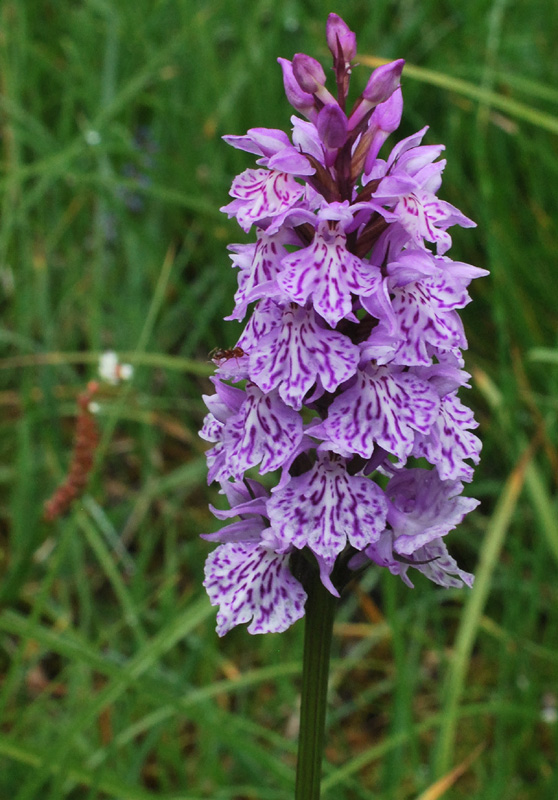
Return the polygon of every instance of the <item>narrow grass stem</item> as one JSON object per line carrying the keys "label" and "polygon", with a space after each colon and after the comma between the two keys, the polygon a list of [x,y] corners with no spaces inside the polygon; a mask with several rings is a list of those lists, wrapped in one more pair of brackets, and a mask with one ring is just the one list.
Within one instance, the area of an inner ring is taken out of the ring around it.
{"label": "narrow grass stem", "polygon": [[295,794],[295,800],[319,800],[326,714],[327,693],[332,632],[337,600],[322,584],[317,571],[310,579],[307,587],[308,595],[306,607],[300,722],[300,726]]}

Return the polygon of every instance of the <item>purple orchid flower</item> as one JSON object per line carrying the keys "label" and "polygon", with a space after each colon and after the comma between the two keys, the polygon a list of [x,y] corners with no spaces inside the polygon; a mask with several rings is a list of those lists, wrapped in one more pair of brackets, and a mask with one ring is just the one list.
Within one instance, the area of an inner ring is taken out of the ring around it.
{"label": "purple orchid flower", "polygon": [[[231,357],[216,359],[215,394],[204,398],[208,411],[201,434],[212,446],[207,453],[209,481],[218,480],[231,508],[212,511],[219,520],[238,519],[204,538],[219,545],[207,558],[205,584],[212,604],[219,606],[217,631],[221,635],[243,622],[251,633],[281,632],[303,616],[309,570],[318,570],[323,585],[337,597],[351,571],[374,565],[385,567],[412,587],[408,573],[412,568],[443,587],[471,585],[474,576],[462,571],[448,553],[444,539],[478,503],[462,495],[463,483],[471,481],[481,448],[473,415],[457,395],[471,377],[463,369],[463,350],[468,347],[459,312],[470,300],[468,285],[487,271],[448,258],[451,226],[471,227],[475,224],[438,195],[445,164],[442,145],[422,145],[426,128],[396,144],[384,158],[378,157],[383,144],[399,125],[403,108],[400,80],[404,63],[401,59],[376,69],[349,113],[346,109],[356,38],[339,16],[330,14],[326,31],[337,86],[329,91],[323,67],[312,57],[297,53],[291,61],[279,58],[288,102],[306,119],[292,116],[292,137],[278,129],[252,128],[246,134],[223,137],[230,145],[256,155],[256,169],[247,169],[233,180],[230,203],[221,209],[247,232],[255,227],[255,243],[230,246],[232,265],[238,269],[238,288],[230,319],[241,320],[253,309]],[[266,475],[265,486],[252,476]]]}

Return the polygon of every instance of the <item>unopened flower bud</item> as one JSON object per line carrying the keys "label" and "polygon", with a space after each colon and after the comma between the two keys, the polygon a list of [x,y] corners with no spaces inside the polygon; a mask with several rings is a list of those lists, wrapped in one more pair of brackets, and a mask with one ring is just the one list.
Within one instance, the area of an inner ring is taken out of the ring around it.
{"label": "unopened flower bud", "polygon": [[370,139],[371,143],[366,158],[364,166],[364,172],[369,173],[372,168],[379,151],[383,144],[390,134],[398,128],[400,123],[403,109],[403,101],[401,89],[398,87],[388,99],[375,108],[370,119],[369,130],[371,135]]}
{"label": "unopened flower bud", "polygon": [[338,105],[334,105],[330,104],[323,107],[318,115],[316,123],[317,129],[321,140],[326,147],[334,149],[342,147],[346,141],[347,133],[347,119],[345,114]]}
{"label": "unopened flower bud", "polygon": [[304,54],[298,53],[294,55],[292,64],[294,76],[300,87],[303,91],[312,94],[319,92],[320,88],[324,86],[326,81],[326,75],[321,65],[316,59]]}
{"label": "unopened flower bud", "polygon": [[355,109],[352,114],[349,121],[349,129],[352,130],[357,126],[372,109],[388,100],[399,86],[402,70],[405,62],[402,58],[395,61],[379,67],[373,72],[361,97],[360,102]]}
{"label": "unopened flower bud", "polygon": [[309,93],[320,100],[324,105],[333,104],[337,104],[337,101],[325,86],[326,80],[326,75],[320,63],[313,58],[304,54],[295,54],[293,58],[292,67],[294,78],[303,92]]}
{"label": "unopened flower bud", "polygon": [[405,63],[404,59],[399,59],[395,61],[378,67],[372,74],[362,95],[365,100],[375,106],[387,100],[399,85],[402,71]]}
{"label": "unopened flower bud", "polygon": [[356,56],[356,37],[355,33],[351,31],[345,22],[336,13],[330,13],[328,19],[326,26],[326,34],[328,46],[335,60],[341,58],[345,63],[350,61]]}
{"label": "unopened flower bud", "polygon": [[280,57],[277,59],[282,69],[285,92],[288,100],[295,110],[307,117],[311,118],[315,109],[315,101],[313,95],[301,89],[299,84],[293,73],[293,65],[291,61]]}

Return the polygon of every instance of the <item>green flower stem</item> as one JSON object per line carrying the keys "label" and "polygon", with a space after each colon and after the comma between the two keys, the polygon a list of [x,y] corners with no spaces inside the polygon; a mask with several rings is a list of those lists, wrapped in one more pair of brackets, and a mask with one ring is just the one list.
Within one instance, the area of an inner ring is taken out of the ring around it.
{"label": "green flower stem", "polygon": [[295,793],[295,800],[319,800],[325,725],[330,653],[334,618],[338,600],[322,585],[318,572],[314,571],[306,587],[308,598],[306,605],[299,741]]}

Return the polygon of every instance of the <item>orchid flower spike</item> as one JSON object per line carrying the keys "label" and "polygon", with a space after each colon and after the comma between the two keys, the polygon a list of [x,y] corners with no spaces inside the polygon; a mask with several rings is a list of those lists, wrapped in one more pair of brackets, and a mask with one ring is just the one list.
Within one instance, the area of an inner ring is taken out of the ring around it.
{"label": "orchid flower spike", "polygon": [[444,165],[441,145],[423,144],[426,127],[378,155],[399,124],[403,106],[400,82],[404,63],[402,58],[375,70],[349,116],[345,110],[357,38],[340,17],[330,13],[325,33],[332,57],[337,89],[330,93],[322,64],[305,54],[280,60],[287,99],[295,110],[290,135],[278,129],[252,128],[245,134],[225,137],[228,144],[255,154],[256,164],[233,179],[230,201],[222,210],[254,237],[251,243],[230,245],[231,260],[239,278],[231,319],[248,319],[239,340],[220,351],[201,435],[207,442],[208,479],[219,483],[228,508],[211,510],[224,526],[204,538],[218,545],[207,558],[204,583],[212,604],[218,606],[217,629],[220,635],[245,622],[250,633],[282,632],[304,615],[309,576],[317,576],[329,593],[337,596],[356,569],[386,568],[412,587],[411,576],[416,571],[443,587],[471,586],[474,577],[459,567],[446,549],[446,537],[479,502],[462,494],[479,460],[481,442],[474,432],[478,423],[459,395],[470,379],[462,361],[467,342],[459,313],[470,301],[468,285],[487,271],[449,258],[451,226],[471,227],[474,223],[439,195]]}

